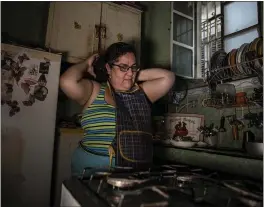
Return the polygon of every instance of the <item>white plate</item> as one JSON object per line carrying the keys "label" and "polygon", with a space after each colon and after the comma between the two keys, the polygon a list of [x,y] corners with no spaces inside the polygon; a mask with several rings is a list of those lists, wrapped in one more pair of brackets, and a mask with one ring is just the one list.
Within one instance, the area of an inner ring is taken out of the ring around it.
{"label": "white plate", "polygon": [[170,140],[171,144],[176,147],[180,147],[187,148],[193,147],[196,143],[197,142],[187,141],[180,141]]}
{"label": "white plate", "polygon": [[165,140],[160,141],[164,144],[170,144],[171,143],[169,139]]}
{"label": "white plate", "polygon": [[199,141],[198,143],[197,141],[197,146],[202,147],[204,147],[208,145],[206,142]]}

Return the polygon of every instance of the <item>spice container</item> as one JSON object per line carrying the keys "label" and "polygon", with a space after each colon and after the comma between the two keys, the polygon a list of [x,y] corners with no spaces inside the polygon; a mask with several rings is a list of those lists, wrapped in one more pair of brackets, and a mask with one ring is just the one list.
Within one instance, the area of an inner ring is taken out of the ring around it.
{"label": "spice container", "polygon": [[236,104],[243,105],[241,104],[246,104],[247,102],[246,93],[244,92],[238,92],[240,93],[236,93]]}

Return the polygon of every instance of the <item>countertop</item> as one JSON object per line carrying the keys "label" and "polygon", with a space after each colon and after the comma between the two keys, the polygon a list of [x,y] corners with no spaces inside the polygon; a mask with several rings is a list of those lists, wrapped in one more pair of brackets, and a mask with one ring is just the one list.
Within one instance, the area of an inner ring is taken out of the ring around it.
{"label": "countertop", "polygon": [[239,152],[234,152],[227,150],[221,150],[200,148],[196,147],[190,148],[184,148],[176,147],[167,144],[155,143],[154,146],[154,159],[158,160],[161,162],[176,163],[180,163],[184,164],[197,166],[219,171],[230,173],[235,175],[239,175],[255,179],[263,179],[263,159],[259,157],[258,158],[246,155],[245,153]]}
{"label": "countertop", "polygon": [[82,136],[83,132],[83,129],[81,128],[59,128],[59,132],[63,134],[81,134]]}
{"label": "countertop", "polygon": [[173,148],[177,149],[193,151],[200,152],[205,152],[215,154],[225,155],[229,156],[240,157],[244,158],[249,159],[263,160],[263,156],[254,156],[246,153],[245,151],[237,149],[227,148],[222,148],[208,147],[210,146],[204,147],[190,147],[192,148],[177,147],[170,144],[166,144],[158,141],[154,141],[154,146],[161,147],[169,148]]}

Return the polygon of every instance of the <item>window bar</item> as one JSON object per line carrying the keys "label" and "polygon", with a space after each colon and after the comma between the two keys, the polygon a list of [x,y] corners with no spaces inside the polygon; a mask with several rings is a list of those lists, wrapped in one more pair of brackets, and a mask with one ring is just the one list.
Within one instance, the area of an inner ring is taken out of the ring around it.
{"label": "window bar", "polygon": [[[209,75],[211,75],[209,71],[209,65],[208,67],[209,63],[210,49],[210,44],[208,48],[208,44],[207,46],[207,52],[206,57],[207,55],[206,60],[207,64],[205,65],[207,65],[207,69],[209,73]],[[209,11],[208,7],[208,3],[206,3],[206,13],[207,21],[208,21],[208,9]],[[207,28],[207,41],[209,42],[210,40],[209,38],[210,34],[209,36],[209,31]],[[207,22],[207,26],[208,28],[208,24],[210,24],[210,22]]]}
{"label": "window bar", "polygon": [[193,78],[196,77],[197,73],[195,75],[195,70],[196,62],[195,64],[196,59],[194,53],[195,55],[195,32],[196,34],[195,30],[196,32],[195,27],[195,9],[194,2],[192,2],[192,12],[193,16],[192,29],[192,42],[193,40],[192,45],[192,76]]}
{"label": "window bar", "polygon": [[215,40],[214,45],[215,43],[216,52],[218,50],[217,45],[217,41],[216,40],[218,35],[217,34],[217,26],[216,13],[216,2],[214,2],[214,13],[215,19],[214,17],[215,27]]}

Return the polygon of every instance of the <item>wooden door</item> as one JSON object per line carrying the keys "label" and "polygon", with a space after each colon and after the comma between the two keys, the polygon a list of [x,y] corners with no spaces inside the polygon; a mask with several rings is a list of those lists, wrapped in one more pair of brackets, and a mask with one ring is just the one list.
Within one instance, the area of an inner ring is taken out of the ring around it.
{"label": "wooden door", "polygon": [[67,59],[70,62],[78,62],[81,60],[86,58],[97,50],[97,44],[94,37],[95,31],[95,25],[99,24],[100,20],[101,8],[101,2],[52,2],[50,8],[48,28],[47,35],[46,46],[58,51],[66,53]]}

